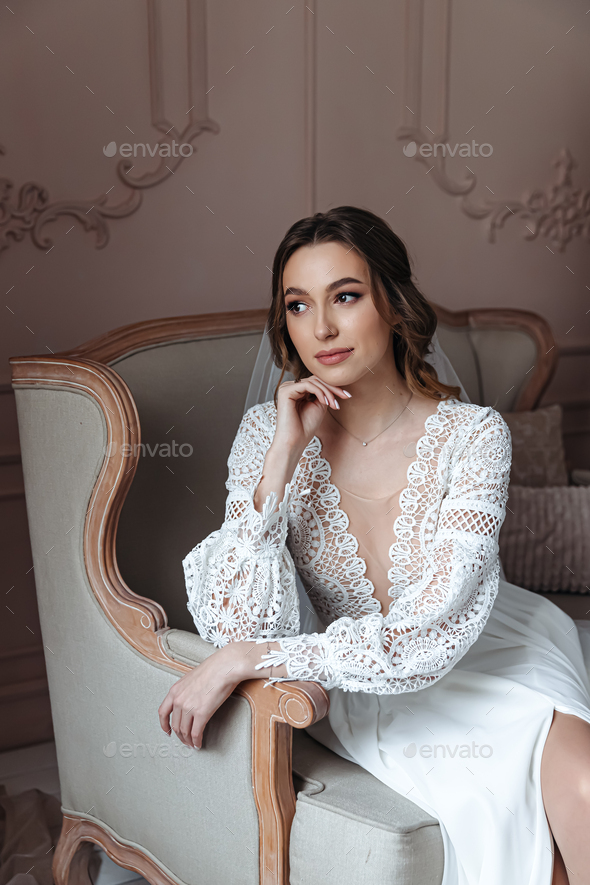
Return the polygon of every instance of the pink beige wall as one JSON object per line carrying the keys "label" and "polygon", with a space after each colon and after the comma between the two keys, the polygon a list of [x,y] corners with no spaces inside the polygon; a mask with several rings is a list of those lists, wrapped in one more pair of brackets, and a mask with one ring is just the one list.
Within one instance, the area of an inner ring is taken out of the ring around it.
{"label": "pink beige wall", "polygon": [[[367,3],[360,0],[251,0],[247,4],[228,0],[136,0],[95,2],[15,0],[3,9],[0,36],[1,176],[11,183],[0,240],[0,272],[5,295],[0,336],[0,511],[5,610],[0,635],[0,707],[23,712],[21,731],[0,733],[0,746],[16,746],[45,739],[51,733],[19,461],[18,439],[8,357],[66,349],[117,326],[155,317],[266,306],[274,250],[287,227],[301,216],[342,204],[358,204],[386,217],[409,246],[426,296],[449,308],[507,306],[534,310],[550,321],[560,352],[559,370],[542,402],[564,404],[565,438],[570,466],[590,467],[590,270],[588,226],[579,192],[590,189],[588,101],[590,18],[582,2],[473,3],[466,0],[398,0]],[[194,155],[181,161],[136,158],[130,171],[102,152],[108,143],[160,143],[205,120],[208,127],[193,138]],[[448,157],[444,164],[404,156],[403,145],[424,140],[492,144],[492,156]],[[489,224],[495,209],[509,216],[491,243]],[[573,227],[558,231],[565,203],[587,238]],[[544,228],[538,229],[540,212],[525,210],[532,193],[537,207],[545,202]],[[42,225],[42,208],[50,215],[57,219]]]}

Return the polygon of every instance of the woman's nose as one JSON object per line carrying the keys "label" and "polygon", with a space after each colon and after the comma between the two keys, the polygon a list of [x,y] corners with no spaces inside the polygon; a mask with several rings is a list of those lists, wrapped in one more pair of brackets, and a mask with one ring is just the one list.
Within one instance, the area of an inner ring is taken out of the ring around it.
{"label": "woman's nose", "polygon": [[335,335],[335,330],[334,323],[330,321],[328,317],[316,315],[316,319],[315,334],[318,339],[323,339],[327,337]]}

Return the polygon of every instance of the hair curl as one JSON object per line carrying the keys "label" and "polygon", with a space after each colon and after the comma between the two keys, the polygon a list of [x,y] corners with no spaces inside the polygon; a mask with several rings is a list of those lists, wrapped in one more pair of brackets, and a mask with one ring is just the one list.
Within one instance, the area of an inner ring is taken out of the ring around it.
{"label": "hair curl", "polygon": [[278,390],[286,371],[290,371],[298,381],[312,374],[302,362],[288,332],[283,284],[284,267],[293,253],[302,246],[328,242],[338,242],[355,249],[368,265],[371,294],[377,311],[393,330],[393,347],[396,366],[411,391],[435,399],[460,398],[460,387],[439,382],[435,369],[424,359],[437,326],[437,317],[434,309],[412,280],[412,270],[405,245],[384,220],[367,210],[351,206],[342,206],[301,219],[290,227],[278,247],[273,261],[272,300],[266,325],[275,365],[281,368],[281,374],[274,392],[274,402],[276,407]]}

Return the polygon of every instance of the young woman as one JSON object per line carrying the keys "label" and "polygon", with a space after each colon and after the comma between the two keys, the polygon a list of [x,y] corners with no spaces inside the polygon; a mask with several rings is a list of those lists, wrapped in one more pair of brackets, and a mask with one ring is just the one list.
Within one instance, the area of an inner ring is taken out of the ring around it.
{"label": "young woman", "polygon": [[[275,257],[268,330],[275,363],[283,370],[273,400],[252,406],[244,415],[230,453],[225,522],[184,558],[189,608],[199,633],[219,650],[173,686],[158,711],[163,730],[200,749],[206,722],[241,680],[252,678],[315,680],[330,690],[330,715],[308,730],[318,741],[360,765],[439,819],[445,852],[444,885],[566,885],[589,885],[590,877],[590,684],[576,623],[551,602],[500,578],[498,535],[505,516],[511,461],[511,439],[506,423],[495,409],[460,401],[461,388],[443,384],[425,358],[436,328],[436,314],[414,283],[405,246],[381,218],[355,207],[342,207],[298,221],[285,235]],[[302,633],[296,570],[323,628]],[[280,383],[287,369],[297,380]]]}

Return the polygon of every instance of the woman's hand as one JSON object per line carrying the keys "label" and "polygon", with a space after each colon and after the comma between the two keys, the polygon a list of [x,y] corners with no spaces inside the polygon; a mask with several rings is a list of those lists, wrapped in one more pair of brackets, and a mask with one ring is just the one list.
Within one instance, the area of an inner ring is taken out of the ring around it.
{"label": "woman's hand", "polygon": [[241,643],[230,643],[210,656],[202,663],[181,678],[171,687],[158,710],[161,727],[169,736],[173,730],[180,740],[188,746],[200,749],[202,745],[204,728],[213,714],[233,691],[236,685],[244,679],[241,664],[244,652],[240,647]]}
{"label": "woman's hand", "polygon": [[279,644],[276,640],[259,644],[252,640],[231,642],[217,650],[203,662],[173,684],[158,710],[161,727],[168,736],[173,730],[182,742],[188,746],[198,749],[202,747],[204,729],[210,718],[233,691],[237,684],[247,679],[275,676],[286,677],[288,673],[284,664],[268,669],[256,670],[256,664],[261,663],[267,651],[278,650]]}
{"label": "woman's hand", "polygon": [[342,388],[330,384],[312,375],[299,381],[284,382],[279,388],[277,394],[277,418],[275,440],[290,450],[303,451],[318,430],[328,407],[339,408],[336,397],[351,397],[350,393]]}

